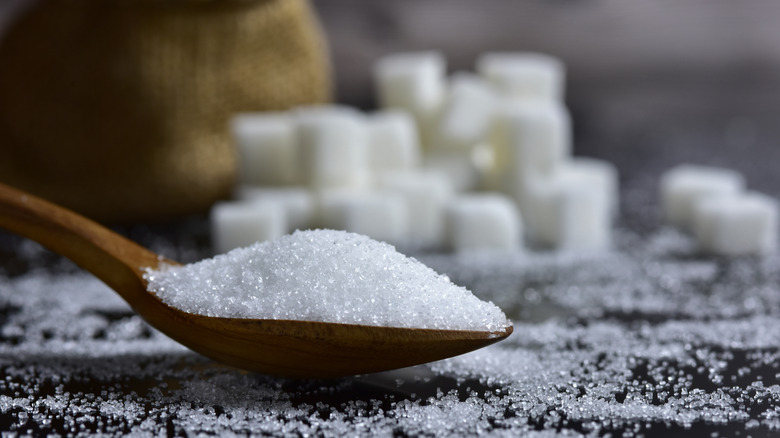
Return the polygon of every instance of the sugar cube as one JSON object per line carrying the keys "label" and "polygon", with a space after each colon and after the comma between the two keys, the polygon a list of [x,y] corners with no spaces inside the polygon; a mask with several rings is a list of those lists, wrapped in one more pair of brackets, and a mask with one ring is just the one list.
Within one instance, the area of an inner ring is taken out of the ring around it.
{"label": "sugar cube", "polygon": [[368,140],[370,169],[375,174],[387,171],[410,170],[420,165],[421,157],[419,138],[414,120],[408,113],[398,110],[383,110],[370,115],[367,119]]}
{"label": "sugar cube", "polygon": [[377,87],[379,103],[381,107],[405,110],[414,116],[421,134],[423,138],[427,138],[430,131],[430,126],[437,116],[445,97],[446,81],[445,77],[446,71],[445,59],[441,53],[432,51],[399,53],[384,56],[374,64],[374,81]]}
{"label": "sugar cube", "polygon": [[320,191],[319,196],[319,224],[322,228],[342,230],[360,234],[395,245],[403,245],[407,243],[410,225],[408,206],[405,199],[397,193],[378,191],[360,191],[332,189]]}
{"label": "sugar cube", "polygon": [[450,181],[443,173],[429,170],[387,173],[380,178],[378,182],[379,187],[402,195],[407,202],[411,227],[409,231],[409,245],[414,248],[421,249],[441,248],[444,244],[445,238],[444,208],[454,196],[455,192]]}
{"label": "sugar cube", "polygon": [[237,147],[239,180],[245,184],[266,185],[288,185],[297,183],[300,176],[299,162],[294,125],[289,115],[285,113],[264,112],[239,114],[231,119],[231,132]]}
{"label": "sugar cube", "polygon": [[768,196],[754,192],[705,196],[697,201],[694,207],[694,218],[693,223],[694,233],[703,251],[710,253],[729,256],[742,255],[761,255],[775,252],[777,244],[778,208],[776,200]]}
{"label": "sugar cube", "polygon": [[619,213],[619,178],[617,169],[615,165],[607,161],[593,158],[583,157],[574,157],[563,164],[563,172],[576,173],[588,185],[594,186],[594,191],[604,197],[603,202],[607,207],[606,207],[614,217]]}
{"label": "sugar cube", "polygon": [[693,220],[693,213],[696,202],[706,196],[732,194],[742,191],[745,185],[744,177],[738,172],[722,168],[687,164],[678,166],[665,172],[661,177],[660,186],[661,204],[664,216],[667,222],[673,225],[685,227],[691,227]]}
{"label": "sugar cube", "polygon": [[210,214],[210,219],[212,242],[212,247],[215,253],[223,253],[239,247],[250,245],[257,242],[273,239],[285,234],[286,222],[286,215],[285,208],[277,202],[268,201],[258,202],[224,201],[215,204],[212,208]]}
{"label": "sugar cube", "polygon": [[495,250],[512,251],[517,250],[521,247],[522,235],[522,224],[519,212],[515,201],[505,196],[497,194],[473,194],[457,196],[447,207],[447,226],[448,240],[450,248],[457,252],[462,252],[478,250]]}
{"label": "sugar cube", "polygon": [[548,175],[555,171],[571,153],[571,125],[568,113],[562,105],[549,102],[514,102],[506,100],[496,107],[490,129],[489,141],[494,148],[496,166],[494,170],[510,189],[519,186],[529,171]]}
{"label": "sugar cube", "polygon": [[525,221],[528,239],[536,245],[565,250],[597,250],[609,247],[611,240],[611,215],[602,186],[590,184],[590,180],[577,172],[568,172],[562,170],[552,175],[528,174],[519,199],[522,214]]}
{"label": "sugar cube", "polygon": [[279,203],[285,211],[286,215],[286,228],[287,232],[291,232],[300,229],[312,228],[316,209],[314,196],[311,190],[303,187],[260,187],[243,185],[237,187],[235,191],[235,196],[236,200],[248,202],[263,202],[270,201]]}
{"label": "sugar cube", "polygon": [[430,150],[425,155],[423,162],[424,169],[439,172],[446,175],[454,189],[461,192],[470,191],[477,188],[481,180],[481,174],[472,154],[460,151],[434,150]]}
{"label": "sugar cube", "polygon": [[482,55],[477,59],[476,70],[491,83],[499,92],[515,99],[538,99],[558,101],[562,99],[564,92],[565,69],[563,63],[555,57],[539,53],[525,52],[490,52]]}
{"label": "sugar cube", "polygon": [[295,110],[294,117],[298,137],[300,158],[303,171],[303,178],[308,185],[315,188],[349,188],[362,187],[368,184],[368,152],[365,123],[360,113],[350,108],[333,105],[304,107]]}
{"label": "sugar cube", "polygon": [[450,150],[468,151],[485,138],[495,103],[495,97],[489,85],[480,77],[469,73],[461,72],[453,75],[450,80],[447,95],[438,121],[435,126],[434,139],[434,147]]}

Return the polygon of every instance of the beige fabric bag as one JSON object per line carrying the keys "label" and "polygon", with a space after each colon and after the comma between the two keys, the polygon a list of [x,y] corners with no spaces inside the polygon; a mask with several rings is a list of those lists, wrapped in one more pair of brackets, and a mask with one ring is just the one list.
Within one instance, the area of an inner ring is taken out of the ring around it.
{"label": "beige fabric bag", "polygon": [[0,180],[63,204],[100,221],[118,223],[163,220],[204,211],[216,200],[228,196],[235,179],[236,156],[228,129],[229,116],[235,112],[286,109],[296,105],[326,101],[330,95],[330,78],[326,49],[317,23],[306,0],[43,0],[16,20],[0,41]]}

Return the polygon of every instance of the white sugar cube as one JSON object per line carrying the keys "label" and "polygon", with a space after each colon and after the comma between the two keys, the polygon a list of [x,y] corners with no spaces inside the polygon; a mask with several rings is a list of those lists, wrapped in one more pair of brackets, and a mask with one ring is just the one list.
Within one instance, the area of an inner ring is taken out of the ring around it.
{"label": "white sugar cube", "polygon": [[732,256],[741,255],[761,255],[775,252],[777,244],[778,208],[776,200],[765,195],[753,192],[744,193],[707,196],[697,201],[694,207],[694,233],[703,251],[715,254]]}
{"label": "white sugar cube", "polygon": [[342,230],[368,236],[376,240],[384,241],[394,245],[402,245],[407,242],[410,224],[408,206],[405,199],[396,193],[374,191],[334,190],[323,190],[319,194],[319,224],[322,228]]}
{"label": "white sugar cube", "polygon": [[379,187],[402,195],[407,202],[410,220],[409,241],[410,247],[421,249],[441,248],[445,243],[445,235],[444,208],[454,196],[455,192],[449,179],[442,172],[430,171],[412,171],[408,172],[397,172],[384,174],[378,181]]}
{"label": "white sugar cube", "polygon": [[522,237],[522,223],[516,203],[511,199],[502,195],[494,194],[475,194],[459,196],[450,203],[447,209],[447,229],[449,246],[453,251],[462,252],[480,250],[497,250],[512,251],[517,250],[521,247]]}
{"label": "white sugar cube", "polygon": [[538,99],[560,101],[564,94],[565,66],[559,59],[548,55],[528,52],[495,52],[482,54],[478,59],[476,65],[477,71],[491,83],[499,92],[512,98],[523,99]]}
{"label": "white sugar cube", "polygon": [[446,65],[442,53],[430,51],[428,52],[412,52],[387,55],[378,60],[374,66],[374,82],[377,87],[379,105],[384,108],[388,108],[404,110],[413,115],[418,125],[418,129],[423,137],[427,138],[431,123],[435,120],[444,100],[446,85]]}
{"label": "white sugar cube", "polygon": [[472,154],[463,151],[431,150],[426,153],[423,162],[424,169],[439,172],[447,176],[451,184],[456,191],[463,192],[473,190],[477,188],[481,180],[480,170],[477,165]]}
{"label": "white sugar cube", "polygon": [[410,170],[420,165],[421,157],[419,139],[415,122],[408,113],[398,110],[385,110],[376,112],[367,118],[368,141],[370,169],[375,174],[388,171]]}
{"label": "white sugar cube", "polygon": [[352,188],[365,186],[368,182],[368,150],[366,129],[362,114],[350,108],[334,106],[316,106],[299,108],[293,113],[298,135],[300,159],[302,164],[303,178],[308,185],[314,188]]}
{"label": "white sugar cube", "polygon": [[520,200],[521,212],[525,221],[528,239],[536,245],[567,250],[597,250],[607,248],[611,242],[612,215],[606,202],[607,196],[603,193],[604,187],[591,184],[589,179],[578,173],[561,170],[551,176],[527,175]]}
{"label": "white sugar cube", "polygon": [[455,74],[451,77],[447,96],[434,132],[434,146],[438,148],[467,151],[483,140],[487,132],[495,102],[495,97],[491,88],[483,79],[475,75],[461,72]]}
{"label": "white sugar cube", "polygon": [[266,185],[286,185],[295,184],[298,180],[300,172],[298,166],[297,146],[294,126],[288,113],[246,113],[235,116],[231,121],[231,130],[233,138],[237,147],[239,180],[245,184]]}
{"label": "white sugar cube", "polygon": [[227,201],[217,203],[211,208],[210,217],[212,248],[217,253],[223,253],[235,248],[247,246],[256,242],[274,239],[285,234],[286,220],[285,208],[277,202],[266,201],[260,202]]}
{"label": "white sugar cube", "polygon": [[251,186],[238,186],[235,192],[235,196],[237,200],[248,202],[264,202],[269,201],[279,203],[285,211],[286,215],[286,229],[288,233],[300,229],[300,230],[312,228],[316,210],[316,206],[314,196],[311,190],[301,187],[288,187],[270,188]]}
{"label": "white sugar cube", "polygon": [[496,168],[497,166],[495,154],[495,149],[488,141],[483,141],[474,146],[471,152],[471,160],[478,175],[477,190],[490,191],[501,191],[504,189],[499,183],[499,175]]}
{"label": "white sugar cube", "polygon": [[588,185],[594,186],[594,191],[604,197],[603,201],[612,215],[615,216],[619,213],[619,177],[617,169],[615,165],[604,160],[584,157],[575,157],[563,164],[563,172],[576,173]]}
{"label": "white sugar cube", "polygon": [[662,210],[666,221],[673,225],[687,227],[692,226],[694,206],[696,202],[706,196],[732,194],[742,191],[745,185],[744,177],[736,171],[721,168],[695,165],[680,165],[664,173],[661,178],[660,185],[660,193]]}
{"label": "white sugar cube", "polygon": [[564,106],[550,102],[519,102],[503,101],[495,110],[491,124],[489,140],[494,148],[496,166],[494,170],[510,187],[517,187],[529,172],[549,175],[556,171],[571,154],[571,125],[569,115]]}

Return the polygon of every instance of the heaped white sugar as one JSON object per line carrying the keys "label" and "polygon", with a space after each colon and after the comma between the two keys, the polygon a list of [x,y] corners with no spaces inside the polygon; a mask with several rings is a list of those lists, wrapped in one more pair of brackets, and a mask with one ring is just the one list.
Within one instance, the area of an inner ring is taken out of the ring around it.
{"label": "heaped white sugar", "polygon": [[396,327],[487,331],[499,331],[511,324],[495,304],[481,301],[465,288],[454,285],[451,281],[414,259],[399,253],[391,246],[357,234],[331,230],[310,230],[296,232],[278,239],[234,250],[228,253],[193,264],[147,271],[145,277],[149,283],[149,289],[165,302],[186,312],[219,317],[299,320]]}

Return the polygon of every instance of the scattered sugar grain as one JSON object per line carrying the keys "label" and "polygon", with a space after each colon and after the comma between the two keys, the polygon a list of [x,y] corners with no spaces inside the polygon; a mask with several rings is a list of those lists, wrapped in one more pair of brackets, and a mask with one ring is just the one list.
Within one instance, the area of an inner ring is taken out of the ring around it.
{"label": "scattered sugar grain", "polygon": [[331,230],[299,231],[275,240],[237,249],[220,256],[189,265],[146,272],[149,288],[167,303],[187,312],[220,317],[287,319],[384,326],[488,331],[501,330],[510,324],[499,308],[492,304],[480,301],[466,289],[458,286],[419,262],[396,252],[392,246],[356,234]]}

